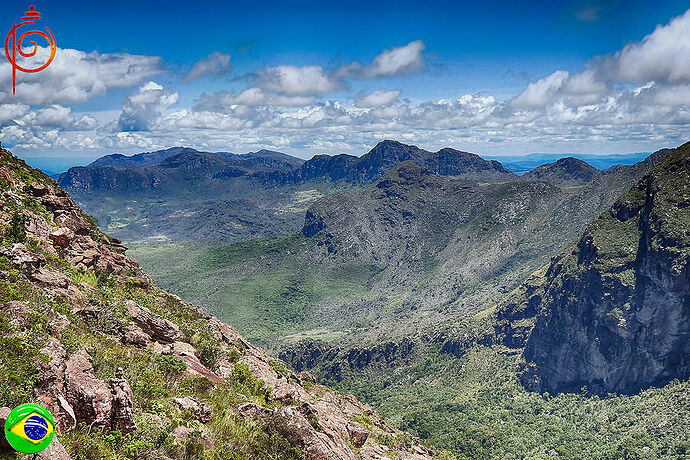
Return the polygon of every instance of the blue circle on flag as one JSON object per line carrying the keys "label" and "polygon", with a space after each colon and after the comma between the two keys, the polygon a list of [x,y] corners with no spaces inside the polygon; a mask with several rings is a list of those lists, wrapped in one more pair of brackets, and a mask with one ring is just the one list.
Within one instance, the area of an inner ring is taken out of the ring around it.
{"label": "blue circle on flag", "polygon": [[48,425],[46,420],[42,417],[38,415],[33,415],[25,422],[24,426],[24,430],[26,435],[33,440],[37,441],[45,437],[48,431]]}

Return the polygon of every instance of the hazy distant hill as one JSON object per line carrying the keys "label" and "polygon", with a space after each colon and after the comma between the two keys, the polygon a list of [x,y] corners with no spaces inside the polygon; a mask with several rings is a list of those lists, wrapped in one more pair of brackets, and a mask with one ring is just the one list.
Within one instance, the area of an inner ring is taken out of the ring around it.
{"label": "hazy distant hill", "polygon": [[558,160],[554,163],[545,164],[530,171],[521,176],[520,179],[525,181],[536,180],[544,181],[559,186],[577,186],[586,184],[591,182],[601,174],[599,170],[584,161],[571,157],[567,157]]}
{"label": "hazy distant hill", "polygon": [[499,161],[508,169],[517,174],[523,174],[545,164],[554,162],[566,156],[573,157],[585,161],[597,169],[604,170],[616,165],[631,165],[644,160],[650,153],[647,152],[643,153],[619,154],[558,154],[536,153],[525,155],[504,156],[500,155],[486,155],[485,158]]}
{"label": "hazy distant hill", "polygon": [[227,242],[259,237],[285,234],[299,229],[307,207],[319,197],[336,191],[363,186],[373,182],[403,161],[411,161],[437,174],[465,181],[500,182],[517,180],[517,176],[495,161],[486,161],[476,155],[448,148],[435,153],[393,141],[382,141],[362,157],[343,155],[332,156],[319,155],[306,161],[279,152],[264,150],[242,154],[201,152],[194,149],[181,147],[130,156],[114,155],[103,157],[84,167],[73,167],[58,177],[58,182],[73,194],[80,204],[98,219],[104,229],[126,241],[158,240],[179,241],[216,241]]}
{"label": "hazy distant hill", "polygon": [[157,165],[168,157],[178,154],[188,152],[197,152],[195,149],[183,147],[173,147],[168,149],[151,152],[142,153],[134,155],[128,156],[121,154],[112,154],[101,157],[86,166],[91,168],[108,167],[112,167],[118,169],[122,169],[135,167],[144,168],[150,166]]}
{"label": "hazy distant hill", "polygon": [[319,155],[304,163],[301,167],[290,173],[276,173],[268,176],[268,180],[279,184],[296,183],[313,180],[343,181],[361,185],[371,183],[402,162],[409,161],[424,167],[441,176],[452,176],[458,179],[477,181],[505,181],[514,180],[516,176],[496,161],[488,161],[475,154],[464,152],[449,148],[444,148],[435,153],[395,141],[386,140],[379,143],[370,151],[360,157],[345,155],[329,156]]}

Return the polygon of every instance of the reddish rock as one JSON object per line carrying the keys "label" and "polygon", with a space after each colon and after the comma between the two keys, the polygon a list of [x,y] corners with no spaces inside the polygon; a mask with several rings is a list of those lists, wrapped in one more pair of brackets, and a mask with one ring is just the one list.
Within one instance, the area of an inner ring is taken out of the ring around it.
{"label": "reddish rock", "polygon": [[182,411],[191,413],[196,419],[203,423],[211,422],[212,416],[212,412],[210,407],[206,404],[198,401],[188,396],[180,398],[174,398],[173,400]]}
{"label": "reddish rock", "polygon": [[127,381],[124,377],[122,368],[118,368],[115,377],[109,380],[112,398],[111,430],[118,430],[124,434],[126,434],[136,430],[136,424],[134,420],[133,401],[133,393]]}
{"label": "reddish rock", "polygon": [[76,416],[72,407],[66,398],[65,378],[67,354],[64,348],[58,340],[50,337],[40,352],[48,357],[50,361],[38,360],[40,370],[38,380],[34,388],[34,393],[40,404],[50,411],[54,418],[56,431],[65,432],[73,429],[76,425]]}
{"label": "reddish rock", "polygon": [[57,313],[55,318],[49,323],[49,327],[52,333],[56,334],[64,330],[70,323],[69,319],[64,315]]}
{"label": "reddish rock", "polygon": [[112,396],[107,384],[100,379],[96,378],[90,356],[82,349],[70,357],[66,364],[66,399],[73,408],[78,423],[82,422],[96,429],[106,430],[110,428],[112,409]]}
{"label": "reddish rock", "polygon": [[125,303],[129,314],[133,318],[134,324],[153,339],[162,342],[174,342],[182,336],[180,328],[175,324],[153,313],[146,308],[139,305],[135,301],[127,300]]}
{"label": "reddish rock", "polygon": [[142,329],[135,325],[131,325],[125,333],[122,338],[122,343],[129,343],[141,346],[145,346],[149,345],[152,341],[150,336],[143,331]]}
{"label": "reddish rock", "polygon": [[60,442],[57,436],[55,436],[52,441],[50,445],[44,450],[40,452],[33,457],[34,460],[71,460],[71,457],[64,447]]}
{"label": "reddish rock", "polygon": [[46,186],[47,185],[34,183],[29,186],[29,192],[32,196],[37,197],[41,197],[49,193],[50,189]]}
{"label": "reddish rock", "polygon": [[269,409],[258,405],[253,403],[244,403],[237,406],[239,414],[246,418],[252,418],[256,417],[264,419],[272,415],[272,411]]}
{"label": "reddish rock", "polygon": [[46,263],[46,259],[42,255],[31,252],[22,243],[18,243],[13,245],[11,249],[6,249],[0,250],[0,252],[10,260],[14,268],[15,268],[24,274],[33,274],[38,268]]}
{"label": "reddish rock", "polygon": [[51,286],[63,288],[67,288],[70,283],[70,279],[62,273],[50,270],[46,267],[42,267],[31,275],[32,279],[40,282],[48,286]]}
{"label": "reddish rock", "polygon": [[185,375],[190,376],[200,375],[215,383],[221,383],[222,381],[216,374],[212,372],[202,364],[196,354],[196,349],[190,344],[183,342],[175,342],[169,346],[168,351],[170,353],[177,358],[183,361],[187,366],[185,373]]}
{"label": "reddish rock", "polygon": [[9,169],[5,167],[0,167],[0,179],[3,179],[8,182],[11,188],[14,188],[16,185],[13,175]]}
{"label": "reddish rock", "polygon": [[212,316],[208,322],[209,329],[216,339],[223,342],[228,345],[239,345],[243,348],[247,348],[251,346],[239,333],[236,329],[231,326],[221,322],[218,318]]}
{"label": "reddish rock", "polygon": [[0,304],[0,312],[6,315],[9,319],[12,326],[20,330],[24,330],[28,325],[28,321],[27,314],[30,309],[27,302],[13,301]]}
{"label": "reddish rock", "polygon": [[369,436],[369,431],[365,429],[357,423],[353,422],[349,422],[346,426],[347,431],[353,445],[357,448],[361,448],[365,443]]}
{"label": "reddish rock", "polygon": [[54,245],[64,249],[68,247],[73,239],[75,238],[75,234],[70,230],[66,228],[60,228],[50,234],[50,238]]}

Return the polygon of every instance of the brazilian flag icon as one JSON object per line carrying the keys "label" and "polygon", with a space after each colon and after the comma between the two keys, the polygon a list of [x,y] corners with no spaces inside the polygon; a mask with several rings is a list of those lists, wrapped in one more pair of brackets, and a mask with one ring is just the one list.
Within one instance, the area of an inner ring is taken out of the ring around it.
{"label": "brazilian flag icon", "polygon": [[5,436],[10,445],[16,450],[23,453],[36,453],[41,451],[48,447],[54,436],[54,421],[50,413],[44,408],[35,404],[23,404],[14,409],[7,418],[5,424]]}

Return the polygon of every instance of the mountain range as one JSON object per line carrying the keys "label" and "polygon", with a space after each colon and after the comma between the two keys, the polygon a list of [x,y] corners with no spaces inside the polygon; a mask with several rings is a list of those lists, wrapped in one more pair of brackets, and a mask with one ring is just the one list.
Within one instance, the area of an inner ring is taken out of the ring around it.
{"label": "mountain range", "polygon": [[[348,155],[318,155],[307,161],[276,152],[266,150],[240,155],[222,152],[212,153],[181,147],[130,156],[111,155],[100,158],[87,166],[71,168],[57,178],[58,183],[72,194],[79,203],[98,219],[103,229],[127,241],[209,241],[224,243],[289,233],[300,229],[304,210],[319,197],[339,191],[371,184],[400,163],[410,161],[438,175],[461,181],[495,183],[516,181],[520,178],[496,161],[487,161],[477,155],[448,148],[433,153],[394,141],[382,141],[369,152],[359,157]],[[562,161],[551,166],[551,176],[527,176],[537,180],[552,181],[555,186],[569,183],[583,185],[594,180],[599,173],[582,170],[561,171]],[[569,176],[559,181],[558,174]]]}
{"label": "mountain range", "polygon": [[[472,458],[545,457],[628,458],[651,453],[660,458],[683,458],[690,411],[677,410],[687,392],[687,318],[686,204],[688,146],[661,150],[634,164],[598,169],[577,158],[565,157],[517,175],[496,162],[450,148],[433,153],[393,141],[383,141],[364,156],[317,156],[307,161],[290,163],[280,156],[260,165],[222,153],[176,151],[149,167],[88,167],[69,171],[59,179],[110,232],[134,244],[131,250],[159,283],[218,317],[298,370],[313,372],[317,379],[375,405],[389,422],[458,455]],[[113,178],[101,189],[99,173]],[[674,427],[652,433],[647,425]]]}

